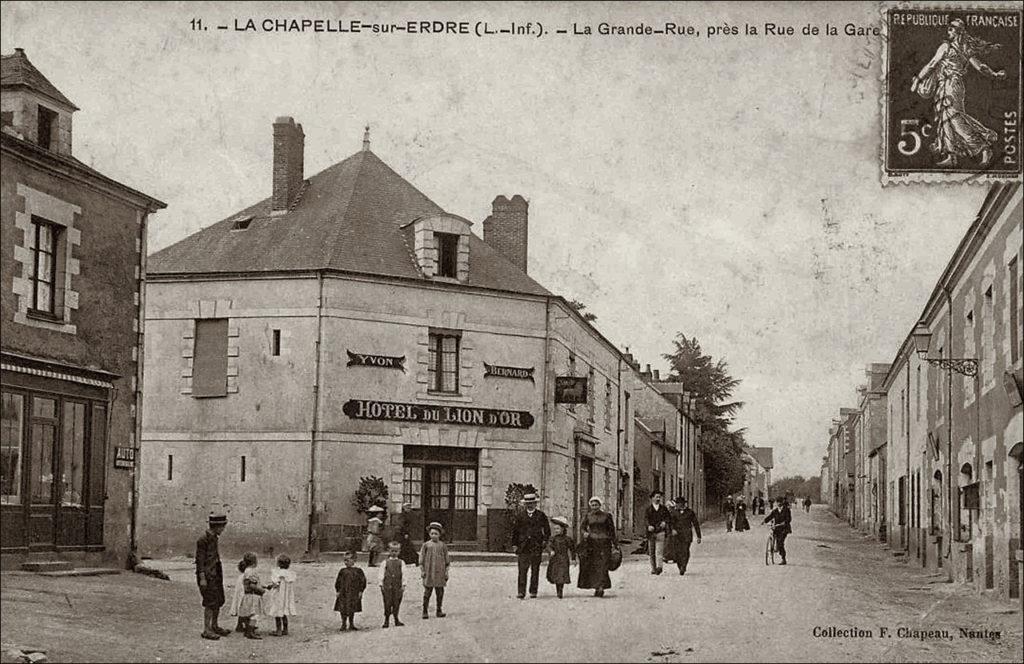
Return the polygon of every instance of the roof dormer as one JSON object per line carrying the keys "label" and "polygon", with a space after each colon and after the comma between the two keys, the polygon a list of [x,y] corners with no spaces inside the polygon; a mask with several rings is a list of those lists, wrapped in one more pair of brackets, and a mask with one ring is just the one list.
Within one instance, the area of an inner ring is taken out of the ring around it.
{"label": "roof dormer", "polygon": [[78,108],[54,86],[28,59],[22,48],[16,48],[14,54],[2,56],[2,104],[3,130],[55,153],[70,155],[72,151],[72,115]]}
{"label": "roof dormer", "polygon": [[412,247],[419,270],[428,279],[458,283],[467,282],[469,267],[469,239],[471,222],[459,216],[445,213],[421,217],[402,227],[406,232],[411,234]]}

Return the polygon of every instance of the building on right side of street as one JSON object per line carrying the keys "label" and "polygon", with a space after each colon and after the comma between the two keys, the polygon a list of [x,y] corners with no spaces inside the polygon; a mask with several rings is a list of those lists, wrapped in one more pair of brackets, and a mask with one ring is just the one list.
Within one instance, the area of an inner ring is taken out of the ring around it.
{"label": "building on right side of street", "polygon": [[[917,324],[909,332],[889,365],[871,364],[857,411],[841,410],[841,419],[833,420],[822,468],[823,489],[833,512],[886,542],[892,550],[925,568],[944,571],[950,579],[1009,599],[1022,597],[1022,511],[1024,359],[1022,344],[1022,185],[1001,182],[992,186],[981,208],[934,287]],[[850,435],[848,426],[859,419],[859,428]]]}

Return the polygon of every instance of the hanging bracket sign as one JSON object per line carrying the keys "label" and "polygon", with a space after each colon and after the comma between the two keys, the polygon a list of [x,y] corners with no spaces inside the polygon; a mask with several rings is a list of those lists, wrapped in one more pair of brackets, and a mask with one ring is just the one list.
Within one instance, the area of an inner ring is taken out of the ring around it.
{"label": "hanging bracket sign", "polygon": [[534,383],[534,367],[525,368],[495,365],[484,363],[485,372],[485,376],[528,380]]}
{"label": "hanging bracket sign", "polygon": [[587,399],[588,379],[585,377],[563,376],[555,376],[555,403],[576,404],[587,404]]}
{"label": "hanging bracket sign", "polygon": [[360,399],[352,399],[343,404],[343,412],[352,419],[367,420],[384,420],[501,428],[528,429],[534,424],[534,417],[529,412],[458,406],[445,406],[375,401]]}
{"label": "hanging bracket sign", "polygon": [[346,366],[369,366],[383,368],[390,368],[399,369],[405,371],[404,363],[405,361],[405,356],[390,356],[355,353],[346,349],[349,359]]}

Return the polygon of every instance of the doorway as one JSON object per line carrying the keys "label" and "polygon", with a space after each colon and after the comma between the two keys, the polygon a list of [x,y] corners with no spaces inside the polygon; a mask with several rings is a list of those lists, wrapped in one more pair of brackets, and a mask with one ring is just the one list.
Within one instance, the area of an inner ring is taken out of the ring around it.
{"label": "doorway", "polygon": [[478,449],[425,446],[403,446],[403,501],[413,504],[412,521],[413,538],[424,539],[426,526],[433,521],[441,523],[445,530],[444,539],[449,542],[475,542],[477,538],[478,467]]}

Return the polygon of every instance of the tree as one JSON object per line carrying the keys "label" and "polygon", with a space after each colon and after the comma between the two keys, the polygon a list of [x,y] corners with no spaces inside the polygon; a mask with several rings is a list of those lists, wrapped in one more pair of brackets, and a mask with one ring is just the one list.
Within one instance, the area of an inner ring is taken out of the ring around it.
{"label": "tree", "polygon": [[731,400],[741,381],[730,375],[727,363],[722,359],[717,360],[704,353],[696,337],[690,338],[679,332],[673,342],[674,351],[663,356],[671,365],[669,381],[682,383],[685,389],[693,394],[695,406],[693,415],[702,432],[701,438],[704,448],[706,490],[714,501],[743,487],[744,472],[741,457],[745,447],[744,429],[732,430],[733,416],[743,407],[743,402]]}
{"label": "tree", "polygon": [[576,299],[572,299],[567,303],[573,308],[582,316],[585,321],[592,323],[597,320],[597,316],[594,314],[586,311],[587,308],[585,304]]}
{"label": "tree", "polygon": [[388,489],[383,479],[375,476],[360,477],[359,483],[352,500],[352,504],[358,513],[365,514],[371,506],[376,505],[385,509],[387,508]]}
{"label": "tree", "polygon": [[820,502],[820,476],[813,476],[806,479],[800,475],[779,479],[770,486],[770,497],[784,496],[790,493],[795,497],[802,498],[808,496],[815,502]]}

